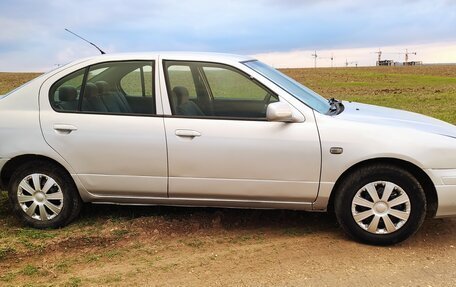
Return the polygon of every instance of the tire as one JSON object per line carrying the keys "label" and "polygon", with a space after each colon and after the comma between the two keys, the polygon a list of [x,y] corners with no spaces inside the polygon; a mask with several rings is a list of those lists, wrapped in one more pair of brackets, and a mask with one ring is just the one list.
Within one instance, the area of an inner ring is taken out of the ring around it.
{"label": "tire", "polygon": [[[69,174],[61,168],[50,163],[41,161],[35,161],[26,164],[20,167],[13,173],[8,190],[8,195],[10,204],[13,211],[16,216],[24,225],[39,229],[54,228],[59,228],[68,224],[77,217],[81,209],[82,201],[75,185]],[[37,184],[40,187],[36,188]]]}
{"label": "tire", "polygon": [[334,206],[337,219],[344,231],[358,241],[369,244],[378,245],[391,245],[405,240],[414,234],[421,226],[426,215],[426,200],[423,188],[415,177],[409,172],[396,166],[385,164],[377,164],[358,169],[346,177],[336,192]]}

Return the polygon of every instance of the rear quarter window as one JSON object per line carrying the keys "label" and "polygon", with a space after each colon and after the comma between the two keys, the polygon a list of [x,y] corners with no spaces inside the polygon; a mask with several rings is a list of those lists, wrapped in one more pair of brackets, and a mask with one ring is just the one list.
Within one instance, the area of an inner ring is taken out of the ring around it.
{"label": "rear quarter window", "polygon": [[51,87],[50,94],[50,101],[51,105],[55,110],[60,111],[78,111],[78,104],[79,100],[85,72],[85,68],[68,75],[58,81]]}

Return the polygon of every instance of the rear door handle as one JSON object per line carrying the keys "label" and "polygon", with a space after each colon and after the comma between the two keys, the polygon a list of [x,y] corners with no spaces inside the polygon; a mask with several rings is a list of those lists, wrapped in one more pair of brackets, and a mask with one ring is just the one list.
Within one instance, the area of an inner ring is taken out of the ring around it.
{"label": "rear door handle", "polygon": [[188,137],[192,138],[201,136],[201,133],[197,131],[193,130],[179,129],[175,131],[175,135],[181,137]]}
{"label": "rear door handle", "polygon": [[53,127],[56,132],[63,134],[68,134],[72,132],[77,130],[77,127],[76,127],[72,125],[64,124],[54,124],[54,126]]}

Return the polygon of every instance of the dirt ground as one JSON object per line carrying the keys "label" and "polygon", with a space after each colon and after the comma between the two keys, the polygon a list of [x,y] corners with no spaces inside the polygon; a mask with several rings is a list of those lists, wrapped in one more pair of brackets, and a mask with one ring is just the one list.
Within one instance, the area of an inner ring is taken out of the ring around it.
{"label": "dirt ground", "polygon": [[[37,247],[7,252],[0,261],[0,286],[235,286],[450,286],[456,286],[456,219],[428,219],[419,233],[407,241],[392,247],[375,247],[354,242],[339,229],[333,216],[325,213],[316,214],[293,211],[153,207],[129,207],[88,205],[84,209],[82,218],[64,230],[39,232],[31,230],[24,236],[15,236]],[[21,229],[13,217],[2,223],[10,228],[11,234]]]}

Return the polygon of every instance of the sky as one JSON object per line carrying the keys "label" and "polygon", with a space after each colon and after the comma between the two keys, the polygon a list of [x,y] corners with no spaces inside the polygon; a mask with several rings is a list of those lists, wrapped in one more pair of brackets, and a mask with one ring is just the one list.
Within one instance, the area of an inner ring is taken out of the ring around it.
{"label": "sky", "polygon": [[162,0],[139,1],[103,0],[0,0],[0,71],[45,71],[80,58],[98,54],[97,50],[63,30],[67,28],[94,42],[108,53],[152,51],[208,51],[252,55],[275,67],[309,67],[314,65],[313,52],[317,51],[317,66],[331,66],[331,54],[334,66],[357,65],[375,65],[378,49],[383,50],[383,58],[403,62],[405,49],[418,54],[410,56],[410,60],[418,60],[428,63],[456,62],[456,0],[322,0],[318,1],[304,0],[240,0],[228,1],[200,0],[196,1]]}

